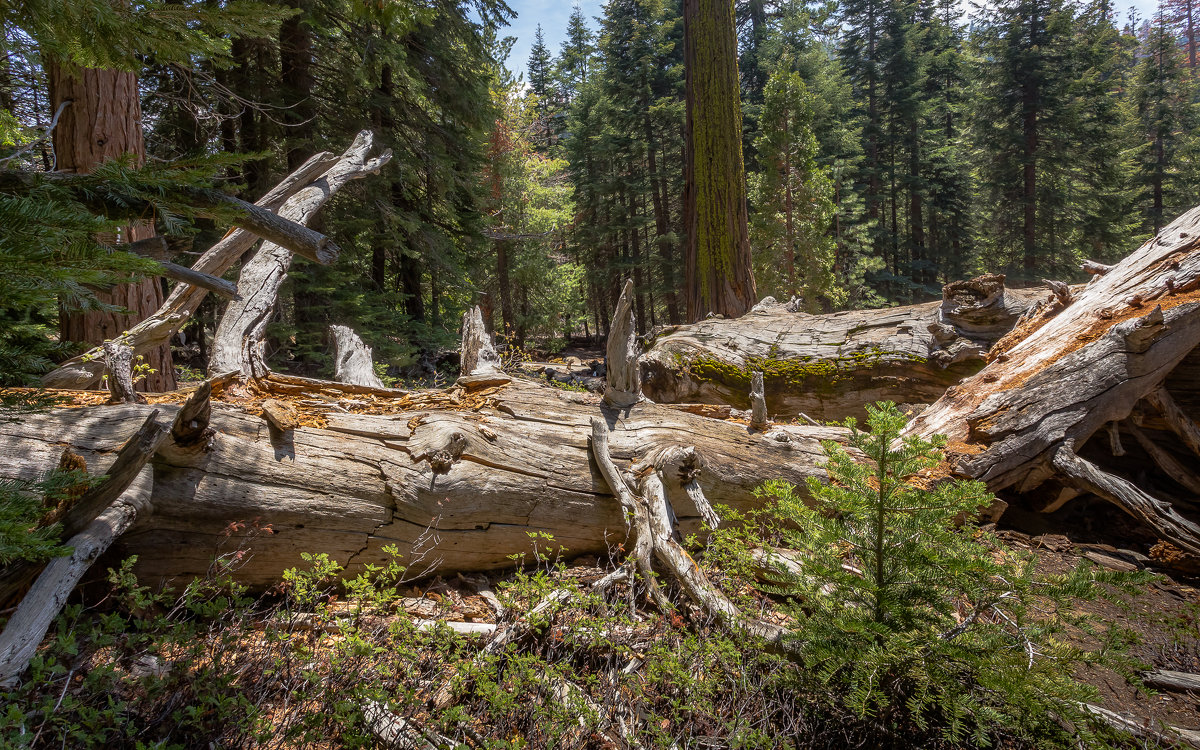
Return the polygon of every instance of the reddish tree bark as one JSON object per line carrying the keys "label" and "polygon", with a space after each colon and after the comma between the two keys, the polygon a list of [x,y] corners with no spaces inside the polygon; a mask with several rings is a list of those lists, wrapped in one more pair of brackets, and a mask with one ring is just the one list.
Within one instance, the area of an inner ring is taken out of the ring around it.
{"label": "reddish tree bark", "polygon": [[[145,156],[141,110],[136,74],[129,72],[80,68],[48,60],[47,65],[52,107],[56,112],[61,103],[68,102],[53,133],[56,167],[58,171],[87,173],[100,163],[131,153],[137,166],[142,166]],[[119,335],[158,310],[164,301],[163,289],[158,278],[149,278],[142,281],[118,286],[96,295],[102,302],[117,305],[129,311],[125,313],[64,311],[60,318],[60,335],[66,340],[97,344]],[[169,345],[165,344],[146,355],[146,362],[155,372],[139,383],[139,387],[151,391],[174,390],[176,383]],[[130,226],[123,233],[122,241],[135,241],[153,236],[153,226],[144,223]]]}

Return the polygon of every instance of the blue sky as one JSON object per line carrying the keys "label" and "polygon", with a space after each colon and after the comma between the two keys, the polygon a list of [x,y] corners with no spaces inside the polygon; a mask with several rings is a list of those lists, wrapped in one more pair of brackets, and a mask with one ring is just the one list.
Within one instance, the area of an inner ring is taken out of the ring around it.
{"label": "blue sky", "polygon": [[[524,73],[537,25],[541,23],[547,46],[553,56],[557,55],[564,37],[568,19],[576,3],[572,0],[508,0],[510,7],[518,14],[509,27],[501,33],[517,38],[506,65],[515,73]],[[1156,8],[1157,0],[1117,0],[1116,5],[1120,10],[1120,20],[1123,26],[1128,9],[1136,9],[1140,17],[1149,18]],[[603,4],[602,0],[580,0],[579,4],[588,20],[588,25],[594,33],[599,25],[595,18],[600,15]]]}

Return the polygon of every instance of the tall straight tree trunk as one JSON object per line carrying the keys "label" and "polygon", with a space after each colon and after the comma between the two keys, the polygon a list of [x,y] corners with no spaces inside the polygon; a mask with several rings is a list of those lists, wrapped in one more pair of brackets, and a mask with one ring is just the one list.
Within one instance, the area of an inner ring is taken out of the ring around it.
{"label": "tall straight tree trunk", "polygon": [[[1037,215],[1037,164],[1039,141],[1038,125],[1040,100],[1040,93],[1034,71],[1027,71],[1022,86],[1023,145],[1023,267],[1027,280],[1033,277],[1038,262],[1036,221]],[[1030,12],[1030,43],[1035,49],[1040,42],[1039,21],[1034,10]]]}
{"label": "tall straight tree trunk", "polygon": [[[138,167],[144,163],[146,152],[142,129],[142,116],[136,74],[121,71],[79,68],[47,59],[46,70],[49,81],[52,112],[69,100],[53,133],[56,167],[59,171],[87,173],[104,162],[130,153]],[[162,285],[156,277],[118,286],[107,292],[96,292],[100,301],[121,307],[129,313],[63,311],[60,317],[60,334],[63,340],[99,344],[119,335],[158,310],[165,299]],[[176,383],[169,344],[164,344],[145,356],[145,364],[156,371],[140,382],[139,387],[152,391],[174,390]],[[142,224],[129,226],[118,241],[127,242],[153,237],[153,227]]]}
{"label": "tall straight tree trunk", "polygon": [[756,293],[748,234],[746,186],[742,148],[742,132],[734,7],[732,0],[684,0],[686,92],[687,108],[686,126],[687,160],[685,178],[687,248],[685,258],[688,320],[696,321],[711,312],[735,318],[743,314],[755,303]]}
{"label": "tall straight tree trunk", "polygon": [[311,12],[312,0],[287,0],[286,5],[302,12],[283,21],[280,28],[280,48],[281,78],[288,120],[287,137],[287,159],[289,172],[294,171],[316,151],[313,144],[315,107],[312,100],[312,93],[315,81],[312,71],[313,58],[311,24]]}

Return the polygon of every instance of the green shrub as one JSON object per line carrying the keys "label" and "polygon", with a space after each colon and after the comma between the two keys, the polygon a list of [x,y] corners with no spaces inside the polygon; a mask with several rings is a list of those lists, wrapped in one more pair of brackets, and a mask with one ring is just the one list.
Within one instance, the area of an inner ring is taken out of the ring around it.
{"label": "green shrub", "polygon": [[1092,689],[1071,679],[1078,664],[1095,657],[1068,643],[1063,635],[1072,622],[1069,601],[1103,594],[1100,583],[1117,583],[1128,589],[1148,576],[1121,576],[1081,566],[1062,576],[1039,575],[1032,555],[1015,554],[969,520],[992,500],[982,483],[929,478],[938,465],[941,442],[899,435],[907,420],[890,402],[869,407],[866,433],[849,420],[850,444],[869,460],[859,462],[837,443],[826,442],[828,482],[809,480],[812,505],[806,504],[789,484],[773,481],[761,492],[775,499],[781,537],[802,562],[802,574],[784,576],[774,592],[788,596],[787,611],[795,620],[790,641],[804,669],[787,674],[792,686],[813,698],[824,721],[877,746],[914,743],[983,746],[1014,741],[1052,748],[1103,745],[1079,704],[1094,698]]}

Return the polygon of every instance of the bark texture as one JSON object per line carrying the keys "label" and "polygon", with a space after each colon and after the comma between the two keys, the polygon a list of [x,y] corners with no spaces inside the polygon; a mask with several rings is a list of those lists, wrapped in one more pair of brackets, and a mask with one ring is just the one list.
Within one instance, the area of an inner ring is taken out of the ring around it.
{"label": "bark texture", "polygon": [[1078,495],[1091,494],[1111,502],[1152,528],[1160,537],[1193,554],[1200,554],[1200,527],[1165,494],[1147,492],[1120,475],[1122,467],[1141,460],[1141,471],[1157,469],[1170,485],[1170,474],[1196,458],[1183,462],[1155,461],[1155,451],[1133,455],[1133,445],[1110,452],[1106,434],[1098,436],[1104,451],[1082,455],[1089,440],[1110,423],[1151,415],[1164,450],[1174,450],[1197,438],[1195,420],[1172,399],[1171,388],[1194,394],[1194,381],[1173,379],[1172,373],[1189,359],[1200,339],[1200,207],[1181,216],[1156,237],[1075,294],[1033,311],[1007,338],[994,347],[984,370],[948,391],[909,425],[909,432],[923,435],[946,434],[952,442],[950,457],[958,473],[985,481],[994,492],[1030,493],[1045,485],[1055,506]]}
{"label": "bark texture", "polygon": [[688,326],[668,328],[640,359],[644,395],[658,402],[720,404],[749,408],[752,372],[764,372],[765,400],[771,415],[786,420],[802,413],[825,421],[863,415],[862,406],[882,398],[905,404],[929,404],[966,376],[979,370],[990,347],[1013,328],[1021,316],[1051,294],[1045,289],[1005,290],[1002,276],[993,275],[946,285],[943,301],[903,307],[814,315],[789,311],[787,304],[761,304],[739,320],[710,319]]}
{"label": "bark texture", "polygon": [[336,348],[335,361],[335,379],[340,382],[383,389],[385,385],[375,373],[371,350],[352,329],[345,326],[333,325],[329,329],[334,339]]}
{"label": "bark texture", "polygon": [[743,315],[757,299],[752,270],[748,231],[746,185],[742,147],[742,124],[734,0],[684,0],[687,160],[685,171],[685,279],[688,321],[696,321],[711,312],[733,318]]}
{"label": "bark texture", "polygon": [[[395,543],[417,570],[436,563],[438,572],[497,569],[513,565],[511,556],[533,552],[527,531],[547,531],[573,554],[604,554],[627,540],[623,511],[588,453],[593,417],[605,423],[612,458],[623,470],[633,462],[659,467],[666,493],[685,533],[698,530],[700,515],[688,486],[693,480],[711,503],[746,509],[758,504],[751,491],[767,478],[783,478],[802,487],[805,476],[822,476],[820,439],[838,439],[843,433],[834,428],[777,426],[765,433],[749,431],[748,426],[645,403],[620,411],[603,406],[598,397],[515,380],[507,386],[407,394],[375,392],[376,414],[344,413],[362,399],[353,394],[309,387],[299,405],[302,426],[281,432],[261,417],[261,401],[240,408],[214,400],[209,423],[215,432],[209,445],[165,443],[152,462],[154,516],[129,530],[114,547],[117,555],[139,554],[139,572],[149,583],[203,576],[215,554],[235,551],[243,540],[228,533],[231,522],[269,524],[274,533],[247,540],[253,555],[238,575],[256,587],[274,584],[284,569],[301,564],[300,552],[324,551],[353,572],[387,559],[382,547]],[[59,410],[0,424],[0,476],[34,477],[57,464],[65,443],[94,467],[134,432],[155,407],[172,419],[179,406],[124,404]]]}
{"label": "bark texture", "polygon": [[[53,112],[68,102],[52,134],[57,171],[87,173],[103,162],[129,155],[137,167],[143,164],[146,152],[142,130],[142,115],[136,74],[130,72],[81,68],[48,59],[46,67]],[[60,334],[64,340],[97,344],[116,338],[159,309],[165,299],[159,279],[149,278],[95,293],[99,300],[131,312],[64,312],[60,318]],[[169,345],[163,342],[142,352],[148,365],[156,371],[147,377],[141,387],[152,392],[173,390],[176,383]],[[134,242],[153,236],[153,226],[135,225],[127,228],[123,242]]]}

